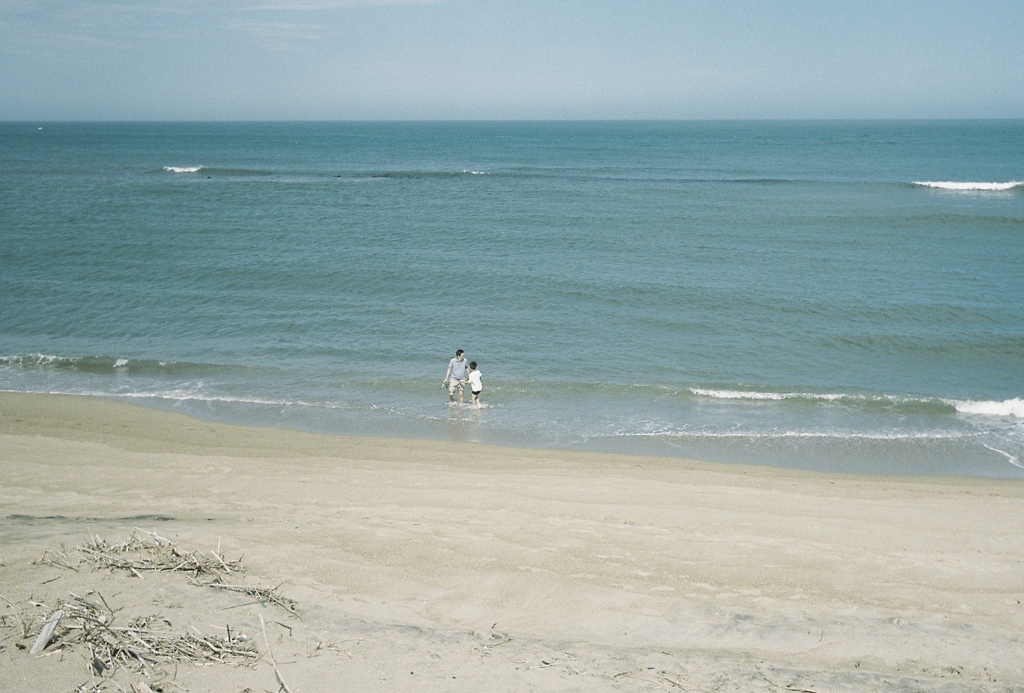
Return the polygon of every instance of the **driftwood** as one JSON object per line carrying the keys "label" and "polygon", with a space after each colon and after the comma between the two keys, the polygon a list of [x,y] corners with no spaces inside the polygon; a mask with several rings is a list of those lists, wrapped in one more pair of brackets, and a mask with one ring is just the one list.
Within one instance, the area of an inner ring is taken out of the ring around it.
{"label": "driftwood", "polygon": [[43,651],[49,643],[55,630],[64,614],[62,610],[57,610],[43,628],[29,653],[35,655]]}

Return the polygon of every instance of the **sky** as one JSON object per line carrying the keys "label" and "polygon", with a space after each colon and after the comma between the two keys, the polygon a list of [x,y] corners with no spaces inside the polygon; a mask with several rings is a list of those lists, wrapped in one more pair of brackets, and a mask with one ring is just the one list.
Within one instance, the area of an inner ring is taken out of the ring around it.
{"label": "sky", "polygon": [[762,0],[0,0],[0,120],[390,120],[1024,118],[1024,0]]}

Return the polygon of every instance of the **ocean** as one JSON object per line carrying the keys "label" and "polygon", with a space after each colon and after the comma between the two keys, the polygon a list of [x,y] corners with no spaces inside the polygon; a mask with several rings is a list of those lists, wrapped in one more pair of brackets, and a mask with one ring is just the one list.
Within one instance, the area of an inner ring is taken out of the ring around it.
{"label": "ocean", "polygon": [[[844,122],[0,123],[0,390],[97,395],[224,422],[343,434],[475,441],[503,445],[634,453],[850,473],[1024,478],[1024,130],[1024,121]],[[481,408],[450,406],[441,379],[457,348],[479,363],[484,385]]]}

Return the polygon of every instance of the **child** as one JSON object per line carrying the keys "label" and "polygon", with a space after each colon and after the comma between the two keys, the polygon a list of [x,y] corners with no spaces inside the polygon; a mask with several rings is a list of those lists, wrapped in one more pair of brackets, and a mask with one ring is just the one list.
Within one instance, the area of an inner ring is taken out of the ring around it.
{"label": "child", "polygon": [[472,361],[469,365],[470,371],[468,377],[471,389],[472,396],[471,405],[480,405],[479,398],[482,391],[482,373],[478,370],[476,361]]}

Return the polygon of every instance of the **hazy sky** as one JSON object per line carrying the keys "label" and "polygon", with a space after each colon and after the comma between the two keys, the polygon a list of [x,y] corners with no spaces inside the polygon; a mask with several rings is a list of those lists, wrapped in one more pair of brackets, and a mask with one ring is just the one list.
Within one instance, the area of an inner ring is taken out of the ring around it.
{"label": "hazy sky", "polygon": [[771,0],[506,0],[0,0],[0,120],[364,119],[903,118],[1024,117],[1024,0]]}

